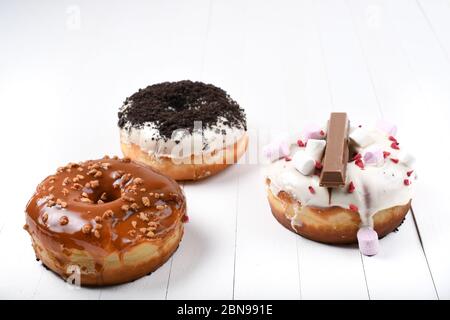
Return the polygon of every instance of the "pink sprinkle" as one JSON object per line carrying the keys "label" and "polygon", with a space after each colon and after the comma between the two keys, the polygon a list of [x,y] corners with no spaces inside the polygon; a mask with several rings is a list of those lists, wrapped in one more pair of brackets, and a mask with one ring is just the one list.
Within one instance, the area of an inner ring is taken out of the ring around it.
{"label": "pink sprinkle", "polygon": [[315,168],[319,170],[321,170],[323,167],[322,163],[320,161],[316,161]]}
{"label": "pink sprinkle", "polygon": [[393,142],[397,142],[396,143],[398,142],[396,138],[392,136],[389,136],[389,140]]}
{"label": "pink sprinkle", "polygon": [[350,182],[348,189],[348,193],[353,193],[355,191],[355,187],[353,182],[354,181]]}
{"label": "pink sprinkle", "polygon": [[365,167],[363,161],[360,159],[359,159],[355,161],[355,164],[362,169],[366,168]]}
{"label": "pink sprinkle", "polygon": [[393,163],[398,164],[399,162],[399,160],[397,159],[392,158],[390,159]]}
{"label": "pink sprinkle", "polygon": [[386,151],[384,151],[383,154],[385,159],[391,155],[391,153]]}
{"label": "pink sprinkle", "polygon": [[350,204],[349,209],[354,212],[359,212],[359,208],[355,205],[354,204]]}
{"label": "pink sprinkle", "polygon": [[305,147],[306,146],[304,142],[303,141],[299,139],[297,142],[298,146],[301,147]]}
{"label": "pink sprinkle", "polygon": [[414,171],[415,170],[412,170],[407,172],[407,176],[410,177]]}
{"label": "pink sprinkle", "polygon": [[292,160],[292,157],[288,156],[286,156],[285,158],[285,162],[286,161],[288,162]]}
{"label": "pink sprinkle", "polygon": [[310,187],[308,188],[311,194],[315,194],[316,193],[314,188],[312,186],[308,186]]}
{"label": "pink sprinkle", "polygon": [[404,182],[405,186],[409,186],[411,183],[409,179],[405,179]]}
{"label": "pink sprinkle", "polygon": [[397,142],[393,142],[391,145],[391,148],[396,150],[400,150],[399,145]]}
{"label": "pink sprinkle", "polygon": [[353,157],[353,161],[361,160],[362,159],[362,155],[359,153],[358,153]]}

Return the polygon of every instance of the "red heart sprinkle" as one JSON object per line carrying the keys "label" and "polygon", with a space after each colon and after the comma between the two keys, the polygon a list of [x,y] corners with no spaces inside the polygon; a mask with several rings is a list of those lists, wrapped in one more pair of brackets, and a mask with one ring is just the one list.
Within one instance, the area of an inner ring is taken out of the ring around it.
{"label": "red heart sprinkle", "polygon": [[355,187],[353,182],[354,181],[350,182],[348,189],[348,193],[353,193],[355,189]]}
{"label": "red heart sprinkle", "polygon": [[320,134],[321,136],[325,136],[325,132],[322,130],[321,129]]}
{"label": "red heart sprinkle", "polygon": [[391,155],[391,153],[386,151],[384,151],[383,154],[385,159]]}
{"label": "red heart sprinkle", "polygon": [[398,164],[399,162],[399,160],[397,159],[392,158],[390,159],[393,163]]}
{"label": "red heart sprinkle", "polygon": [[185,223],[189,222],[189,217],[185,214],[182,218],[182,222]]}
{"label": "red heart sprinkle", "polygon": [[364,169],[365,166],[364,165],[363,161],[360,159],[359,159],[355,161],[355,164],[362,169]]}
{"label": "red heart sprinkle", "polygon": [[392,136],[389,136],[389,140],[397,143],[398,142],[396,138]]}
{"label": "red heart sprinkle", "polygon": [[322,163],[320,161],[316,161],[315,168],[319,170],[321,170],[323,167]]}
{"label": "red heart sprinkle", "polygon": [[303,143],[303,141],[299,139],[297,142],[298,146],[301,147],[305,147],[305,143]]}
{"label": "red heart sprinkle", "polygon": [[404,182],[405,186],[409,186],[411,183],[409,179],[405,179]]}
{"label": "red heart sprinkle", "polygon": [[359,208],[355,205],[354,204],[350,204],[349,209],[354,212],[359,212]]}
{"label": "red heart sprinkle", "polygon": [[312,186],[308,186],[310,187],[308,188],[311,194],[315,194],[315,190]]}
{"label": "red heart sprinkle", "polygon": [[399,145],[397,142],[393,142],[391,145],[391,148],[396,150],[400,150]]}
{"label": "red heart sprinkle", "polygon": [[285,158],[285,162],[286,160],[287,162],[292,160],[292,157],[288,156],[286,156]]}
{"label": "red heart sprinkle", "polygon": [[407,172],[407,176],[410,177],[414,171],[415,170],[412,170]]}
{"label": "red heart sprinkle", "polygon": [[353,161],[356,161],[362,159],[362,155],[359,153],[358,153],[353,157]]}

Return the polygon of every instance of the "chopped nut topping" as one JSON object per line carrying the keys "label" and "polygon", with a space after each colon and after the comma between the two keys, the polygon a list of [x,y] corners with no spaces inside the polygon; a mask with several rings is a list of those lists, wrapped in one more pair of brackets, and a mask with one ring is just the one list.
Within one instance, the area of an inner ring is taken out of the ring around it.
{"label": "chopped nut topping", "polygon": [[94,228],[94,229],[98,230],[102,229],[103,225],[99,223],[97,223]]}
{"label": "chopped nut topping", "polygon": [[66,196],[69,194],[69,190],[65,188],[62,189],[62,193],[65,197]]}
{"label": "chopped nut topping", "polygon": [[160,194],[159,193],[155,193],[154,196],[157,200],[160,196]]}
{"label": "chopped nut topping", "polygon": [[63,181],[62,185],[65,186],[71,183],[71,179],[68,177],[66,177]]}
{"label": "chopped nut topping", "polygon": [[130,207],[132,210],[137,211],[139,208],[138,204],[136,203],[132,203]]}
{"label": "chopped nut topping", "polygon": [[97,201],[97,204],[104,204],[104,200],[103,202],[101,199]]}
{"label": "chopped nut topping", "polygon": [[134,230],[129,230],[128,233],[131,237],[135,237],[136,235],[136,231]]}
{"label": "chopped nut topping", "polygon": [[81,230],[84,234],[89,234],[91,232],[92,228],[93,227],[89,224],[85,224],[85,226],[84,224]]}
{"label": "chopped nut topping", "polygon": [[143,202],[144,206],[149,207],[150,205],[150,201],[148,197],[142,197],[142,204]]}
{"label": "chopped nut topping", "polygon": [[147,229],[145,228],[141,228],[138,230],[142,233],[146,233],[147,231]]}
{"label": "chopped nut topping", "polygon": [[82,192],[82,197],[84,197],[88,198],[89,196],[86,192]]}
{"label": "chopped nut topping", "polygon": [[128,157],[124,157],[121,161],[125,163],[128,163],[132,160]]}
{"label": "chopped nut topping", "polygon": [[50,200],[47,202],[47,206],[50,207],[54,207],[52,206],[56,205],[56,202],[52,200]]}
{"label": "chopped nut topping", "polygon": [[124,211],[128,211],[130,209],[129,205],[124,204],[124,205],[121,206],[121,209]]}
{"label": "chopped nut topping", "polygon": [[138,185],[142,184],[144,182],[142,178],[137,177],[137,178],[134,179],[134,183]]}
{"label": "chopped nut topping", "polygon": [[135,202],[136,200],[132,197],[127,195],[123,195],[122,198],[124,200],[130,202]]}
{"label": "chopped nut topping", "polygon": [[144,212],[140,212],[139,214],[139,218],[143,221],[149,221],[148,217],[146,216]]}
{"label": "chopped nut topping", "polygon": [[137,221],[133,220],[131,223],[134,229],[135,227],[136,229],[137,223]]}
{"label": "chopped nut topping", "polygon": [[60,204],[62,208],[66,208],[68,204],[66,203],[68,202],[63,201],[62,200]]}
{"label": "chopped nut topping", "polygon": [[155,235],[152,231],[148,231],[146,234],[147,237],[154,237]]}
{"label": "chopped nut topping", "polygon": [[95,178],[98,178],[102,176],[103,175],[101,171],[97,171],[94,175]]}
{"label": "chopped nut topping", "polygon": [[60,225],[67,225],[69,221],[68,217],[66,216],[61,216],[59,220]]}
{"label": "chopped nut topping", "polygon": [[85,188],[91,188],[91,184],[89,182],[85,184]]}
{"label": "chopped nut topping", "polygon": [[95,216],[94,221],[95,219],[95,222],[99,223],[100,221],[101,223],[102,219],[100,216]]}
{"label": "chopped nut topping", "polygon": [[107,199],[107,195],[105,191],[101,196],[100,199],[104,201],[108,200]]}
{"label": "chopped nut topping", "polygon": [[165,209],[165,206],[163,205],[157,205],[156,208],[157,210],[161,210]]}
{"label": "chopped nut topping", "polygon": [[86,203],[93,203],[93,201],[88,198],[81,198],[81,202]]}
{"label": "chopped nut topping", "polygon": [[152,227],[156,228],[158,225],[158,223],[153,221],[149,221],[151,222],[148,222],[148,226],[151,227]]}
{"label": "chopped nut topping", "polygon": [[80,184],[78,183],[74,183],[76,184],[73,184],[71,188],[75,190],[80,190],[84,187]]}
{"label": "chopped nut topping", "polygon": [[116,171],[115,171],[112,176],[114,180],[121,178],[124,174],[124,172],[120,170]]}
{"label": "chopped nut topping", "polygon": [[102,163],[101,165],[102,169],[107,170],[108,170],[111,165],[110,163]]}
{"label": "chopped nut topping", "polygon": [[85,177],[83,175],[79,174],[77,174],[76,177],[77,178],[80,180],[83,180]]}
{"label": "chopped nut topping", "polygon": [[153,191],[152,193],[151,191],[149,194],[150,197],[153,197],[154,195]]}
{"label": "chopped nut topping", "polygon": [[90,184],[92,188],[97,188],[99,185],[99,181],[97,180],[94,180],[90,181]]}
{"label": "chopped nut topping", "polygon": [[85,170],[81,167],[79,167],[76,169],[80,172],[84,171]]}
{"label": "chopped nut topping", "polygon": [[108,210],[104,212],[102,216],[103,219],[107,219],[113,217],[114,213],[112,210]]}
{"label": "chopped nut topping", "polygon": [[41,218],[44,223],[46,223],[48,220],[48,213],[46,212],[44,212]]}
{"label": "chopped nut topping", "polygon": [[96,169],[90,169],[87,173],[87,175],[95,175],[97,171]]}
{"label": "chopped nut topping", "polygon": [[48,188],[48,191],[51,192],[53,191],[55,187],[53,186],[52,186]]}
{"label": "chopped nut topping", "polygon": [[146,188],[141,188],[140,191],[142,192],[146,192]]}
{"label": "chopped nut topping", "polygon": [[55,198],[56,197],[52,194],[49,194],[47,198],[49,199],[47,200],[54,200]]}
{"label": "chopped nut topping", "polygon": [[100,238],[100,232],[97,230],[93,230],[93,233],[96,238]]}

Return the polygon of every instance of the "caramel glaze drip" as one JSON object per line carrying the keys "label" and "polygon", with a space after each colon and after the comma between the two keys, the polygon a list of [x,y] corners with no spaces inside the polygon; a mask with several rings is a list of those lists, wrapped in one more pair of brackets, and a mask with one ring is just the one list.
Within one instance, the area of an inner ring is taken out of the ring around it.
{"label": "caramel glaze drip", "polygon": [[[96,261],[96,270],[101,272],[103,259],[111,253],[118,252],[120,257],[129,247],[144,241],[154,241],[171,232],[184,218],[186,208],[184,195],[178,184],[173,180],[149,168],[132,162],[128,159],[122,159],[106,157],[100,160],[95,160],[79,163],[71,163],[64,167],[58,169],[57,173],[46,178],[38,187],[26,208],[26,223],[25,228],[32,236],[37,237],[46,249],[68,255],[71,249],[86,250]],[[59,261],[63,266],[68,261]]]}

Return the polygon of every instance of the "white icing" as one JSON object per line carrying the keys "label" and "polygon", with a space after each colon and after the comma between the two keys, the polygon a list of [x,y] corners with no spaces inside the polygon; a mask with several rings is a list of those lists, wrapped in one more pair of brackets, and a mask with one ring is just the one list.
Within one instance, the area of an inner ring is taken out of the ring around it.
{"label": "white icing", "polygon": [[[319,176],[312,174],[306,176],[296,170],[294,161],[278,160],[272,163],[267,167],[266,178],[270,179],[269,189],[276,195],[281,191],[285,191],[304,206],[309,207],[326,208],[336,206],[349,209],[351,205],[357,206],[363,226],[373,227],[373,215],[379,211],[396,206],[407,204],[412,198],[412,186],[405,185],[406,178],[412,183],[416,177],[415,172],[408,178],[408,173],[413,169],[405,163],[394,163],[391,159],[398,159],[402,150],[391,149],[392,142],[386,132],[376,129],[368,129],[368,133],[373,140],[371,144],[365,147],[353,146],[357,152],[363,155],[367,151],[379,149],[390,152],[390,156],[380,162],[372,164],[366,163],[364,170],[357,166],[353,160],[347,164],[346,183],[345,187],[329,189],[319,185]],[[291,155],[305,150],[294,143],[291,147]],[[350,182],[354,183],[355,189],[353,193],[349,193],[348,190]],[[297,220],[299,216],[297,213],[291,222],[298,225],[302,222]],[[351,132],[357,129],[352,128]],[[312,193],[310,186],[314,191]]]}
{"label": "white icing", "polygon": [[145,122],[141,128],[133,127],[130,123],[126,123],[124,127],[120,130],[121,141],[126,144],[134,144],[139,146],[141,150],[149,154],[158,157],[168,157],[174,159],[180,159],[188,157],[192,155],[205,155],[218,150],[234,145],[238,140],[244,136],[246,130],[226,125],[227,119],[220,117],[216,123],[208,128],[201,130],[201,124],[198,125],[199,131],[194,130],[192,134],[182,128],[173,132],[171,139],[162,138],[154,122]]}

